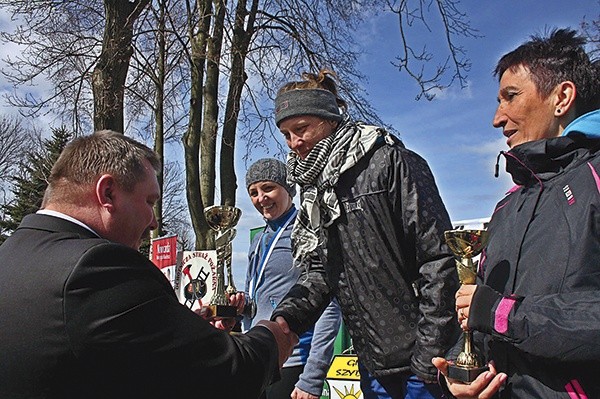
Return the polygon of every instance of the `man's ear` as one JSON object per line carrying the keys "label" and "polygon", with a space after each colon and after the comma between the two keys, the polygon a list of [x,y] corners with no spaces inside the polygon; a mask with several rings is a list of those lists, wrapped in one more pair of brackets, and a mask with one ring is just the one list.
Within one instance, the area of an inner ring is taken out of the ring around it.
{"label": "man's ear", "polygon": [[96,196],[99,204],[110,212],[114,209],[114,196],[116,193],[117,183],[113,176],[106,174],[101,176],[98,180],[96,184]]}

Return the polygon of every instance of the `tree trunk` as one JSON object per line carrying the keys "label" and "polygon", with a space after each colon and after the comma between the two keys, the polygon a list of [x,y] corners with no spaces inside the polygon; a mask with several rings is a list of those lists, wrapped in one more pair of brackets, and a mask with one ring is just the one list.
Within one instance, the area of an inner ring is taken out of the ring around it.
{"label": "tree trunk", "polygon": [[[222,204],[235,206],[236,199],[237,181],[234,159],[237,124],[240,108],[241,95],[247,76],[245,72],[245,62],[249,45],[254,29],[254,24],[259,1],[254,0],[249,13],[246,8],[247,0],[239,0],[237,5],[233,31],[231,72],[226,107],[221,147],[220,166],[220,175]],[[244,25],[247,17],[248,21],[245,29]]]}
{"label": "tree trunk", "polygon": [[219,110],[218,101],[219,79],[219,69],[223,35],[223,30],[225,14],[225,5],[222,0],[213,0],[215,17],[213,24],[212,34],[208,41],[206,67],[207,67],[204,94],[204,113],[201,143],[200,165],[201,169],[201,187],[204,206],[209,206],[214,204],[216,176],[216,148]]}
{"label": "tree trunk", "polygon": [[198,26],[189,26],[189,33],[191,48],[191,67],[190,113],[188,127],[183,137],[186,174],[186,195],[192,223],[196,239],[195,246],[197,250],[210,248],[213,244],[213,237],[208,234],[209,228],[203,213],[204,205],[201,194],[200,179],[200,140],[202,125],[203,97],[203,86],[206,56],[206,51],[211,18],[211,5],[210,0],[198,0],[200,19]]}
{"label": "tree trunk", "polygon": [[[164,196],[164,93],[166,70],[165,65],[166,55],[165,32],[165,10],[167,6],[164,0],[158,2],[159,10],[157,41],[158,52],[157,73],[155,104],[155,135],[154,148],[161,162],[161,167],[157,174],[158,183]],[[156,238],[164,235],[163,220],[163,195],[160,200],[156,202],[154,209],[158,227],[151,232],[151,238]]]}
{"label": "tree trunk", "polygon": [[132,52],[133,28],[136,20],[145,7],[149,4],[150,0],[123,1],[119,0],[104,0],[106,19],[102,50],[92,75],[92,86],[94,98],[94,130],[108,129],[123,133],[124,129],[123,111],[124,107],[124,88]]}

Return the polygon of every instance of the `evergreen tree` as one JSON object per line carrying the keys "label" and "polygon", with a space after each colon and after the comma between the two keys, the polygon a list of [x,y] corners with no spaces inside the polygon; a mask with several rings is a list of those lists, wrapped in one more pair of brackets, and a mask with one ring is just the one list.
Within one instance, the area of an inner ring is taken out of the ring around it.
{"label": "evergreen tree", "polygon": [[36,212],[41,206],[45,190],[48,184],[47,180],[53,165],[65,146],[74,135],[63,127],[56,129],[52,128],[52,137],[41,141],[39,147],[29,150],[24,160],[20,165],[18,174],[12,177],[14,199],[9,203],[1,206],[5,217],[0,222],[0,244],[18,227],[24,216]]}

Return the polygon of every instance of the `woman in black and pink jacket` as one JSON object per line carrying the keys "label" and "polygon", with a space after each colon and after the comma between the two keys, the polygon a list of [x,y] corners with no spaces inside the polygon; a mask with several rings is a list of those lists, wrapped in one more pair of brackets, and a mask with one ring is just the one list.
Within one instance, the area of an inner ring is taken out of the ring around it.
{"label": "woman in black and pink jacket", "polygon": [[[456,294],[457,313],[462,326],[475,331],[475,336],[482,339],[482,349],[490,368],[469,385],[447,378],[447,388],[456,398],[600,398],[600,381],[596,373],[600,366],[600,155],[599,66],[589,58],[584,49],[585,40],[569,29],[554,30],[548,38],[536,37],[501,58],[495,71],[500,80],[499,103],[493,122],[495,127],[502,128],[510,150],[502,153],[506,160],[506,167],[516,185],[496,207],[489,226],[489,241],[480,261],[480,284],[463,285]],[[433,362],[445,376],[448,364],[445,359],[437,358]]]}

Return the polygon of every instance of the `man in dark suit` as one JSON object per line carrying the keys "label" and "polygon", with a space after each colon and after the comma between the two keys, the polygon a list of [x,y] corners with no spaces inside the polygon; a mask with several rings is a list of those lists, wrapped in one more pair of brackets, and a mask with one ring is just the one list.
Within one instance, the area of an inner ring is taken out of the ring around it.
{"label": "man in dark suit", "polygon": [[285,332],[274,322],[265,321],[245,334],[232,335],[220,330],[178,302],[170,285],[161,272],[145,257],[137,251],[141,241],[156,225],[153,206],[160,196],[156,173],[159,163],[154,151],[118,133],[105,131],[73,140],[64,150],[51,172],[42,210],[25,217],[18,229],[0,248],[0,398],[256,398],[264,387],[278,377],[278,370],[296,342],[293,333]]}

